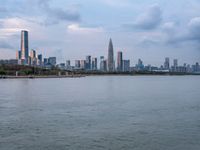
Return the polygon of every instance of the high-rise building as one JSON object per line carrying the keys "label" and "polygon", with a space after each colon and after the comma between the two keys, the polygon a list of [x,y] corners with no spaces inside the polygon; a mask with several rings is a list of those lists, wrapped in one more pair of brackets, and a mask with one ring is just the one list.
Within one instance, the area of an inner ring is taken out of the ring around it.
{"label": "high-rise building", "polygon": [[103,72],[107,71],[107,62],[104,58],[104,56],[101,56],[100,59],[100,71],[105,71]]}
{"label": "high-rise building", "polygon": [[165,69],[169,70],[170,68],[170,61],[169,57],[166,57],[165,60],[164,65],[164,69]]}
{"label": "high-rise building", "polygon": [[20,62],[21,58],[21,50],[17,51],[16,52],[16,60],[18,60],[18,64],[21,64],[21,60]]}
{"label": "high-rise building", "polygon": [[75,68],[78,69],[80,68],[80,60],[75,60]]}
{"label": "high-rise building", "polygon": [[178,59],[174,59],[173,64],[174,62],[173,66],[175,67],[178,67]]}
{"label": "high-rise building", "polygon": [[86,56],[85,67],[86,70],[90,70],[91,68],[91,56]]}
{"label": "high-rise building", "polygon": [[39,54],[38,57],[38,61],[39,59],[42,63],[42,54]]}
{"label": "high-rise building", "polygon": [[137,70],[143,70],[144,69],[144,65],[142,60],[140,59],[138,59],[138,62],[136,66]]}
{"label": "high-rise building", "polygon": [[25,60],[26,64],[28,62],[29,52],[29,48],[28,35],[28,31],[22,30],[21,33],[21,59]]}
{"label": "high-rise building", "polygon": [[175,59],[173,61],[173,66],[171,68],[172,73],[173,72],[177,72],[178,70],[178,61],[179,60]]}
{"label": "high-rise building", "polygon": [[119,53],[118,51],[117,60],[117,71],[119,71],[119,72],[123,70],[123,55],[121,51]]}
{"label": "high-rise building", "polygon": [[129,72],[130,70],[130,60],[123,60],[123,71],[125,72]]}
{"label": "high-rise building", "polygon": [[48,64],[50,64],[52,66],[56,66],[56,57],[49,57],[48,60]]}
{"label": "high-rise building", "polygon": [[108,68],[107,68],[109,72],[111,72],[115,71],[114,65],[115,67],[114,62],[114,53],[112,39],[110,39],[108,50],[108,58],[107,62]]}
{"label": "high-rise building", "polygon": [[80,68],[82,69],[86,69],[86,61],[85,60],[81,60],[80,63]]}
{"label": "high-rise building", "polygon": [[48,58],[44,58],[44,66],[48,65]]}
{"label": "high-rise building", "polygon": [[33,58],[31,59],[36,58],[36,51],[32,49],[30,52],[30,57]]}
{"label": "high-rise building", "polygon": [[43,62],[42,64],[42,54],[39,54],[37,58],[38,58],[37,61],[38,59],[38,63],[36,63],[40,66],[42,66]]}
{"label": "high-rise building", "polygon": [[66,66],[69,67],[71,66],[71,61],[70,60],[66,60]]}
{"label": "high-rise building", "polygon": [[66,69],[71,69],[71,61],[70,60],[66,60]]}
{"label": "high-rise building", "polygon": [[28,64],[31,65],[36,66],[37,64],[36,51],[32,49],[30,52],[30,58],[28,60]]}
{"label": "high-rise building", "polygon": [[92,70],[97,70],[97,58],[92,58]]}

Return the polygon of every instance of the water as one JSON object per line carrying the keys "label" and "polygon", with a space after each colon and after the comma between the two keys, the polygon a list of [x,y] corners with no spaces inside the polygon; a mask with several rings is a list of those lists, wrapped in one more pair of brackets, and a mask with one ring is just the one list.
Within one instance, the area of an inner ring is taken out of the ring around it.
{"label": "water", "polygon": [[38,79],[0,80],[0,150],[102,150],[200,150],[200,76],[137,76],[133,77],[129,76],[93,76],[95,77],[56,79]]}

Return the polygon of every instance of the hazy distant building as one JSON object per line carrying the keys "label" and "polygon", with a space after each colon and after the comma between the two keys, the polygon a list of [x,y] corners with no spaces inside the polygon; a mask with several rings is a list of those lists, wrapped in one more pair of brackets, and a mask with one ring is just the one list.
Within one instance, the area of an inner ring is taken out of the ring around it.
{"label": "hazy distant building", "polygon": [[26,63],[28,61],[29,53],[29,48],[28,35],[28,31],[22,30],[21,33],[21,59],[25,60]]}
{"label": "hazy distant building", "polygon": [[67,69],[71,69],[71,61],[70,60],[66,60],[66,67]]}
{"label": "hazy distant building", "polygon": [[32,49],[30,52],[30,57],[32,58],[36,58],[36,51]]}
{"label": "hazy distant building", "polygon": [[48,58],[44,58],[44,65],[45,67],[48,63]]}
{"label": "hazy distant building", "polygon": [[123,71],[125,72],[129,72],[130,70],[130,60],[123,60]]}
{"label": "hazy distant building", "polygon": [[100,59],[100,71],[105,71],[103,72],[107,71],[107,62],[104,58],[104,56],[101,56]]}
{"label": "hazy distant building", "polygon": [[108,50],[108,55],[107,64],[108,68],[107,68],[109,72],[113,72],[115,70],[114,65],[115,67],[114,62],[114,53],[112,39],[110,39]]}
{"label": "hazy distant building", "polygon": [[173,64],[174,67],[178,67],[178,59],[174,59]]}
{"label": "hazy distant building", "polygon": [[97,70],[97,58],[92,58],[92,70]]}
{"label": "hazy distant building", "polygon": [[142,60],[140,59],[138,59],[138,62],[136,66],[136,69],[140,71],[140,70],[144,70],[144,65]]}
{"label": "hazy distant building", "polygon": [[173,66],[171,67],[171,71],[174,72],[178,72],[178,59],[174,59],[173,62]]}
{"label": "hazy distant building", "polygon": [[82,69],[86,69],[86,61],[85,60],[81,60],[80,63],[80,68]]}
{"label": "hazy distant building", "polygon": [[32,49],[30,52],[30,56],[28,60],[28,64],[34,66],[38,65],[37,64],[36,51]]}
{"label": "hazy distant building", "polygon": [[166,57],[165,60],[164,65],[164,69],[169,70],[170,68],[170,61],[169,57]]}
{"label": "hazy distant building", "polygon": [[16,52],[16,59],[19,60],[21,59],[21,51],[20,50]]}
{"label": "hazy distant building", "polygon": [[75,60],[75,68],[78,69],[80,68],[80,60]]}
{"label": "hazy distant building", "polygon": [[120,71],[118,72],[123,71],[123,55],[121,51],[119,53],[118,51],[117,58],[117,71]]}
{"label": "hazy distant building", "polygon": [[91,56],[86,56],[85,67],[86,70],[91,70]]}
{"label": "hazy distant building", "polygon": [[43,60],[42,55],[43,54],[39,54],[37,57],[38,62],[36,63],[40,66],[42,66],[43,65],[42,58]]}
{"label": "hazy distant building", "polygon": [[48,60],[48,64],[52,66],[56,66],[56,57],[49,57]]}

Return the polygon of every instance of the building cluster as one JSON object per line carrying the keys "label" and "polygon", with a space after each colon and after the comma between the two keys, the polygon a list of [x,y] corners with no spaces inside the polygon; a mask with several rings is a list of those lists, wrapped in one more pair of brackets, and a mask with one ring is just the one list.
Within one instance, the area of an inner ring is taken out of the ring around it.
{"label": "building cluster", "polygon": [[43,58],[42,54],[38,54],[37,56],[37,51],[33,49],[32,50],[31,49],[29,54],[29,47],[28,31],[23,30],[22,32],[21,30],[21,48],[18,52],[17,50],[16,57],[17,63],[20,65],[38,66],[43,67],[49,67],[56,66],[56,57]]}
{"label": "building cluster", "polygon": [[196,64],[192,65],[186,64],[182,65],[178,65],[178,59],[174,59],[172,66],[170,63],[170,58],[165,58],[164,64],[159,67],[157,67],[149,65],[145,66],[142,60],[138,58],[138,63],[133,67],[130,66],[130,60],[124,60],[123,57],[123,52],[121,51],[117,52],[116,63],[115,61],[114,54],[114,50],[112,41],[110,38],[108,49],[108,53],[107,58],[103,56],[100,56],[99,60],[99,64],[98,62],[98,58],[97,57],[93,57],[89,55],[84,59],[80,60],[75,60],[75,62],[74,66],[71,65],[71,61],[67,59],[66,63],[63,63],[57,64],[56,59],[56,57],[43,58],[42,54],[37,55],[37,51],[33,49],[29,50],[29,44],[28,31],[22,30],[21,33],[21,48],[16,54],[16,59],[4,60],[0,60],[0,64],[21,65],[35,66],[47,68],[57,67],[63,70],[70,70],[74,71],[79,70],[91,71],[112,72],[128,72],[135,71],[168,72],[172,72],[179,73],[177,72],[186,73],[200,73],[200,66],[198,62]]}
{"label": "building cluster", "polygon": [[50,68],[53,66],[56,66],[56,57],[43,58],[42,54],[38,54],[37,56],[37,51],[33,49],[29,50],[29,42],[28,31],[22,30],[21,33],[21,48],[20,50],[16,52],[16,59],[4,60],[0,60],[0,64],[18,65],[23,65],[34,66]]}
{"label": "building cluster", "polygon": [[93,71],[111,72],[117,72],[115,71],[122,72],[129,72],[130,70],[130,60],[123,60],[123,54],[120,50],[117,55],[117,67],[115,67],[114,52],[112,40],[110,39],[108,50],[108,56],[107,60],[104,56],[100,56],[100,61],[98,66],[98,61],[97,57],[93,57],[89,55],[88,56],[87,55],[85,60],[75,60],[75,65],[73,66],[70,65],[70,60],[68,60],[66,61],[66,65],[63,63],[59,64],[58,66],[62,69],[80,70]]}

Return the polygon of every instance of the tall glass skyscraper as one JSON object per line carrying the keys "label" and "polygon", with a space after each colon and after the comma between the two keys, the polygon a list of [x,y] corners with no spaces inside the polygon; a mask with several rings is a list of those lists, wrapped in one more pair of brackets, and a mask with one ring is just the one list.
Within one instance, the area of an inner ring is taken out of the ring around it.
{"label": "tall glass skyscraper", "polygon": [[112,39],[110,39],[108,50],[108,59],[107,64],[108,62],[107,66],[108,64],[108,70],[109,72],[113,72],[115,70],[114,65],[115,67],[114,62],[114,52],[113,48]]}
{"label": "tall glass skyscraper", "polygon": [[123,69],[123,55],[121,51],[119,51],[117,57],[117,71],[122,71]]}
{"label": "tall glass skyscraper", "polygon": [[21,33],[21,59],[24,59],[26,62],[28,60],[29,54],[29,50],[28,35],[28,31],[22,30]]}

